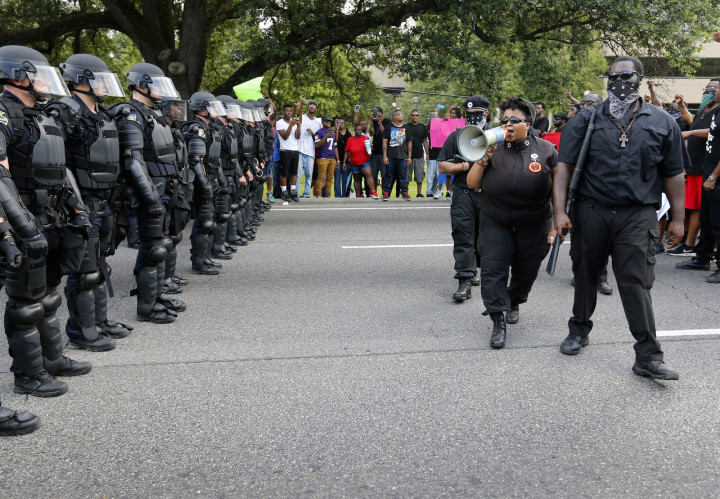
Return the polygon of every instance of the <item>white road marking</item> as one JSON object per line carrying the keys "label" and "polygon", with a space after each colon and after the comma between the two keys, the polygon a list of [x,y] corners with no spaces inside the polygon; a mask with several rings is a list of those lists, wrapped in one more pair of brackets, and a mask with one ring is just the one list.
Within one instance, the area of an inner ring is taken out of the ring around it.
{"label": "white road marking", "polygon": [[437,247],[452,247],[454,244],[409,244],[407,245],[381,245],[359,246],[341,246],[342,249],[369,249],[392,248],[414,248]]}
{"label": "white road marking", "polygon": [[695,336],[716,335],[720,335],[720,329],[692,329],[688,330],[679,330],[657,331],[656,334],[659,337],[688,336]]}
{"label": "white road marking", "polygon": [[409,206],[407,207],[339,207],[333,208],[329,207],[327,208],[288,208],[277,210],[278,211],[332,211],[355,210],[410,210],[414,209],[418,210],[427,209],[449,209],[451,206],[441,206],[419,207],[413,207]]}

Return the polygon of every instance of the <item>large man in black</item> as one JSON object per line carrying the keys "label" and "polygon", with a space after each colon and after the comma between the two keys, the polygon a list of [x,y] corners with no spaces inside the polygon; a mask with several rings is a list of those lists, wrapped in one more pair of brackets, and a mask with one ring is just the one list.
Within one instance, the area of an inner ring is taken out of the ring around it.
{"label": "large man in black", "polygon": [[[557,170],[554,181],[555,231],[561,231],[563,227],[572,227],[571,257],[576,281],[573,314],[569,321],[569,334],[561,346],[561,353],[575,355],[589,342],[588,335],[594,325],[590,319],[595,308],[600,274],[608,255],[612,255],[613,267],[629,328],[635,338],[636,360],[632,368],[634,373],[658,379],[675,380],[680,376],[663,363],[663,353],[657,340],[650,292],[654,279],[655,247],[658,238],[656,210],[660,205],[662,190],[668,194],[673,212],[673,221],[668,228],[668,238],[673,237],[676,245],[683,236],[684,190],[683,170],[689,161],[677,123],[665,112],[643,101],[637,92],[643,75],[642,63],[634,57],[619,57],[610,68],[607,100],[581,112],[565,126],[562,136]],[[568,185],[593,111],[596,112],[595,129],[591,136],[583,174],[576,191],[571,220],[565,210]]]}
{"label": "large man in black", "polygon": [[[452,297],[456,301],[461,302],[471,297],[471,285],[479,285],[480,281],[477,277],[477,269],[480,265],[480,256],[477,246],[479,231],[481,189],[470,189],[467,184],[467,174],[472,165],[457,158],[458,153],[457,142],[458,130],[448,136],[442,149],[438,156],[438,168],[441,173],[454,176],[453,181],[454,189],[450,213],[454,245],[453,254],[455,261],[455,277],[459,282],[459,287]],[[485,127],[490,101],[484,97],[477,95],[465,99],[464,105],[467,123]]]}

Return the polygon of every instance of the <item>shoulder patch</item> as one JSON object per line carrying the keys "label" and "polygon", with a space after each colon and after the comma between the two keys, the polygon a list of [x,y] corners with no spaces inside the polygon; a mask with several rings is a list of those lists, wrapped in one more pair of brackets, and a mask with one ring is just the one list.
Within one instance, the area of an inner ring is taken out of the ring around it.
{"label": "shoulder patch", "polygon": [[206,138],[206,133],[203,127],[198,127],[198,135],[203,138]]}
{"label": "shoulder patch", "polygon": [[4,111],[0,111],[0,125],[6,126],[7,127],[9,123],[9,120],[6,113]]}
{"label": "shoulder patch", "polygon": [[138,119],[137,113],[131,113],[127,115],[127,120],[136,122],[137,124],[141,125],[140,121]]}

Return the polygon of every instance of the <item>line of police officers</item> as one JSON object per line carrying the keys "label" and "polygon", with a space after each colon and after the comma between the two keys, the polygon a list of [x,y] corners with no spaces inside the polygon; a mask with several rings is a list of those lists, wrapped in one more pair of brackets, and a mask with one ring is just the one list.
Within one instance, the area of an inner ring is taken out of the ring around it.
{"label": "line of police officers", "polygon": [[[107,317],[108,296],[113,296],[108,259],[128,233],[127,208],[137,215],[140,244],[135,269],[138,320],[156,323],[172,323],[188,306],[175,297],[189,281],[176,274],[177,248],[192,212],[195,218],[191,236],[193,272],[208,275],[217,275],[222,265],[213,259],[230,259],[238,247],[253,239],[268,204],[262,200],[263,167],[273,142],[272,126],[265,118],[266,100],[245,102],[200,91],[191,96],[188,107],[196,113],[194,121],[186,122],[186,106],[171,81],[157,65],[136,63],[125,76],[132,98],[107,110],[102,105],[106,97],[126,97],[118,78],[99,57],[76,53],[58,68],[52,67],[41,53],[23,46],[0,47],[0,141],[0,283],[7,291],[5,325],[17,393],[44,397],[61,396],[69,387],[56,377],[82,375],[91,371],[91,363],[75,361],[63,355],[65,341],[56,312],[63,301],[56,289],[67,274],[65,294],[70,316],[64,329],[73,346],[97,352],[115,349],[115,339],[127,337],[134,328]],[[40,420],[32,414],[0,407],[0,435],[28,434],[37,428]]]}

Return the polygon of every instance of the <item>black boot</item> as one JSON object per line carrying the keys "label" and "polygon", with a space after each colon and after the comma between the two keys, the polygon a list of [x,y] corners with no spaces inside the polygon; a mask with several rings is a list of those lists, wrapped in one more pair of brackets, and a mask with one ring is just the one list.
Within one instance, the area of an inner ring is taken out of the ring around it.
{"label": "black boot", "polygon": [[493,322],[493,328],[491,336],[490,346],[495,349],[500,349],[505,346],[506,336],[506,326],[505,317],[503,312],[496,312],[498,313],[489,314]]}
{"label": "black boot", "polygon": [[102,332],[112,338],[118,339],[127,337],[134,328],[133,327],[107,318],[107,299],[108,293],[106,284],[104,282],[93,288],[95,300],[95,322]]}
{"label": "black boot", "polygon": [[160,293],[157,298],[157,302],[164,306],[166,308],[173,311],[178,312],[184,312],[187,308],[186,304],[182,301],[176,298],[172,298],[168,295],[164,293]]}
{"label": "black boot", "polygon": [[519,305],[511,304],[511,308],[506,314],[505,320],[507,324],[516,324],[519,320]]}
{"label": "black boot", "polygon": [[138,293],[137,314],[139,320],[158,324],[171,323],[175,321],[175,316],[169,313],[165,307],[156,302],[157,296],[157,269],[151,266],[147,266],[141,268],[137,276],[137,289]]}
{"label": "black boot", "polygon": [[227,230],[227,226],[226,223],[217,222],[213,236],[213,241],[211,251],[212,258],[216,258],[222,260],[230,260],[232,257],[232,252],[227,250],[225,247],[225,242]]}
{"label": "black boot", "polygon": [[201,233],[196,236],[191,238],[193,255],[192,256],[192,268],[193,272],[203,275],[216,275],[220,273],[218,268],[211,264],[208,257],[209,251],[209,234],[205,234]]}
{"label": "black boot", "polygon": [[4,407],[0,406],[0,436],[14,436],[28,434],[36,430],[39,426],[39,418],[33,414],[28,412],[16,412]]}
{"label": "black boot", "polygon": [[471,282],[469,278],[461,278],[459,281],[459,286],[457,290],[453,295],[453,299],[457,302],[462,302],[466,300],[471,298]]}
{"label": "black boot", "polygon": [[35,325],[38,319],[42,317],[42,308],[38,303],[18,309],[13,309],[8,312],[8,321],[13,331],[8,340],[8,344],[13,358],[12,368],[15,373],[14,392],[21,394],[28,394],[40,397],[52,397],[61,395],[68,391],[68,387],[66,383],[51,376],[43,369],[43,354],[39,332]]}
{"label": "black boot", "polygon": [[99,352],[113,350],[116,346],[115,342],[101,331],[96,325],[96,315],[95,306],[96,302],[95,295],[92,289],[81,289],[75,297],[68,293],[66,288],[65,293],[68,305],[69,315],[66,325],[66,333],[71,344],[80,349]]}

